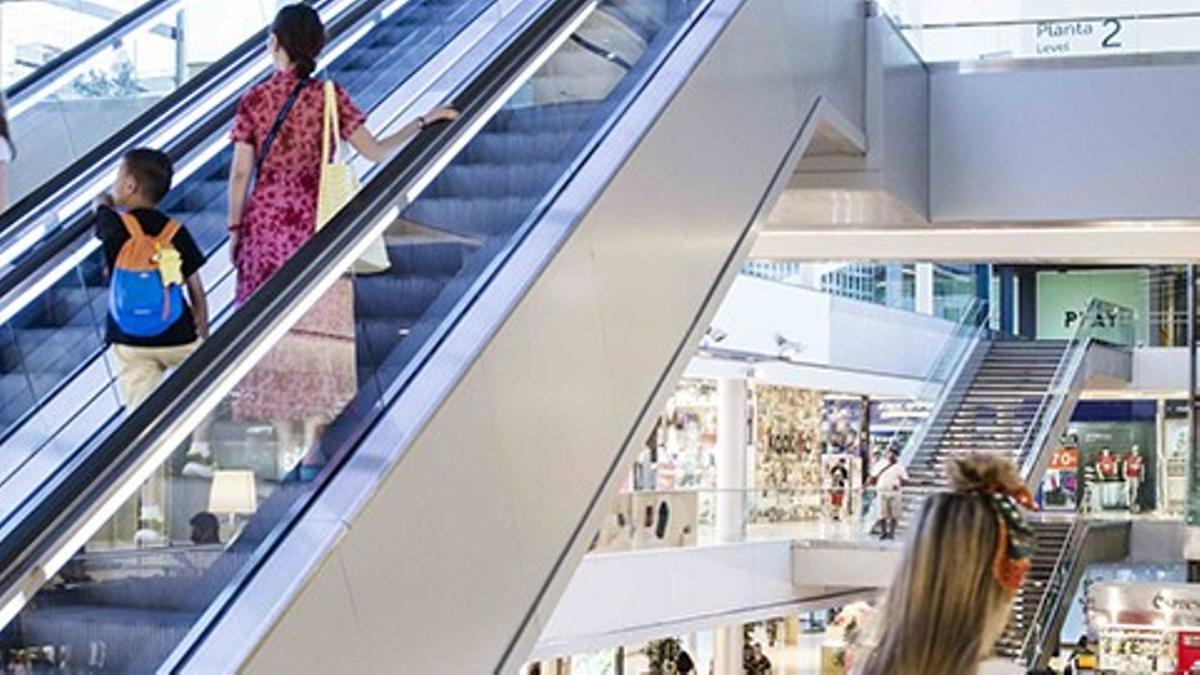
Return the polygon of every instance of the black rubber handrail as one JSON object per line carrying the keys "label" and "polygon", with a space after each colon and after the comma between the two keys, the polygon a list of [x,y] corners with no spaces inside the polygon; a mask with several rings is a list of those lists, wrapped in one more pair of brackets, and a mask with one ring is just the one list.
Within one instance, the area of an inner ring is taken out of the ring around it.
{"label": "black rubber handrail", "polygon": [[71,524],[82,519],[110,486],[128,478],[139,459],[156,448],[160,438],[187,414],[191,405],[218,387],[224,374],[238,365],[263,334],[278,324],[338,261],[347,257],[362,233],[396,206],[406,192],[456,139],[455,128],[467,128],[522,70],[591,0],[552,0],[549,6],[462,88],[452,103],[463,114],[459,123],[434,128],[413,140],[378,173],[328,225],[322,228],[141,405],[92,451],[76,458],[18,512],[0,541],[0,589],[7,590],[26,580],[52,549],[70,535]]}
{"label": "black rubber handrail", "polygon": [[149,19],[166,10],[171,6],[178,4],[183,0],[150,0],[119,17],[104,28],[78,44],[60,54],[41,66],[6,90],[6,95],[11,106],[22,102],[56,80],[62,72],[79,66],[117,40],[140,27]]}
{"label": "black rubber handrail", "polygon": [[[0,246],[8,242],[2,241],[20,233],[14,230],[43,218],[47,212],[55,209],[65,193],[85,183],[93,182],[109,171],[119,155],[136,140],[150,137],[172,124],[175,119],[221,86],[231,74],[247,67],[258,58],[269,29],[264,27],[226,55],[142,114],[0,215]],[[86,231],[89,211],[85,208],[64,225],[57,228],[35,247],[20,257],[13,266],[0,277],[0,298],[3,298],[61,254]],[[232,99],[208,116],[207,120],[188,131],[182,139],[169,144],[164,150],[175,162],[184,157],[231,117],[237,101]],[[364,2],[355,6],[337,20],[340,27],[347,21],[355,23],[371,13],[379,2]],[[319,8],[334,0],[305,0]],[[340,35],[337,28],[330,28],[330,35]]]}

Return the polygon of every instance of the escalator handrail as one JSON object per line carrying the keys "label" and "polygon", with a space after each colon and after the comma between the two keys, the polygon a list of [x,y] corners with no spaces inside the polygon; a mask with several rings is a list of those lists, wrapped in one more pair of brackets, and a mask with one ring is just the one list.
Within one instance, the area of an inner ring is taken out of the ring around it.
{"label": "escalator handrail", "polygon": [[[0,249],[5,249],[21,237],[25,229],[46,218],[46,214],[54,209],[65,193],[95,181],[111,167],[116,155],[135,141],[152,137],[175,122],[178,117],[202,101],[235,73],[251,66],[260,56],[269,27],[264,27],[246,39],[241,44],[130,122],[119,131],[0,214]],[[57,228],[48,235],[49,239],[19,258],[0,278],[0,304],[16,288],[43,269],[77,239],[86,228],[87,214],[84,208],[71,225]],[[205,138],[194,128],[185,132],[187,141],[174,142],[164,149],[173,160],[178,160]],[[338,20],[357,21],[373,12],[377,3],[360,3],[345,12]],[[236,100],[216,109],[207,117],[226,119]],[[319,8],[335,4],[337,0],[306,0]],[[210,124],[197,125],[208,130]]]}
{"label": "escalator handrail", "polygon": [[324,227],[296,252],[243,306],[105,439],[92,451],[72,460],[17,513],[0,542],[0,590],[5,606],[34,580],[51,552],[71,538],[71,524],[86,519],[110,488],[128,477],[140,458],[159,448],[162,439],[178,431],[203,407],[196,404],[220,388],[227,373],[233,372],[274,333],[284,330],[299,317],[288,317],[333,269],[344,269],[373,226],[398,211],[397,202],[433,168],[460,139],[460,130],[482,128],[477,123],[516,75],[560,29],[597,0],[550,0],[548,6],[464,85],[451,102],[463,115],[457,123],[431,129],[408,144]]}
{"label": "escalator handrail", "polygon": [[78,44],[55,57],[12,85],[5,93],[11,107],[15,108],[47,86],[52,86],[61,74],[79,66],[117,40],[140,27],[160,14],[183,2],[183,0],[149,0],[115,20],[99,31]]}

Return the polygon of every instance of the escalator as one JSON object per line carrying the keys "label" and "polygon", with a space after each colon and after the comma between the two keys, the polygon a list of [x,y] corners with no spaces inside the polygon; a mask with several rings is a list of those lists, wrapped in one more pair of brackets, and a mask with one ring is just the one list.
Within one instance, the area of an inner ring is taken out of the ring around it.
{"label": "escalator", "polygon": [[[1071,522],[1057,549],[1035,554],[1033,568],[1023,591],[1023,611],[1013,616],[998,646],[998,650],[1013,656],[1030,670],[1045,670],[1061,647],[1060,636],[1080,586],[1090,565],[1128,560],[1130,553],[1132,523],[1128,521],[1085,520],[1081,518]],[[1041,549],[1044,523],[1035,524]],[[1039,565],[1038,555],[1045,557]]]}
{"label": "escalator", "polygon": [[[588,543],[623,465],[681,370],[750,244],[754,226],[789,176],[813,131],[822,96],[794,40],[806,17],[793,3],[767,0],[552,0],[504,44],[500,47],[452,93],[463,120],[417,139],[387,166],[145,403],[88,452],[77,453],[0,526],[0,612],[6,661],[36,671],[116,672],[515,672]],[[387,239],[393,265],[386,275],[354,277],[353,261],[380,235]],[[216,457],[210,476],[185,472],[193,439],[203,435]],[[337,310],[353,299],[353,334],[343,331]]]}
{"label": "escalator", "polygon": [[[221,56],[238,48],[270,22],[273,3],[262,0],[146,0],[122,14],[102,4],[92,3],[43,8],[49,14],[39,21],[52,21],[57,13],[87,15],[106,24],[21,77],[5,89],[11,129],[20,147],[27,149],[11,167],[9,179],[9,204],[34,195],[40,186],[101,145],[132,121],[157,114],[166,99],[177,99],[212,74],[208,66],[221,64]],[[23,34],[36,34],[18,24],[9,31],[16,53],[40,43],[26,44],[16,39]],[[29,3],[29,8],[14,7],[7,12],[21,12],[27,22],[39,3]],[[208,29],[220,20],[221,32]],[[261,50],[261,41],[255,41],[254,48]],[[317,5],[332,6],[328,1]]]}
{"label": "escalator", "polygon": [[[41,483],[118,419],[121,411],[114,387],[114,369],[106,357],[103,336],[107,302],[101,252],[91,236],[87,210],[77,209],[65,223],[26,254],[0,280],[0,332],[0,491],[0,516],[6,517]],[[497,11],[492,0],[414,0],[410,2],[363,3],[337,16],[330,26],[330,60],[327,70],[372,117],[372,125],[387,122],[402,114],[427,91],[430,83],[454,60],[508,13]],[[161,207],[186,224],[210,262],[201,272],[217,320],[232,306],[232,274],[226,250],[225,215],[227,173],[231,151],[226,137],[239,89],[223,84],[226,94],[215,103],[215,110],[166,145],[179,167],[176,186]],[[253,53],[239,57],[253,63],[265,61],[257,44]],[[239,80],[262,70],[250,65],[236,76]],[[96,167],[96,173],[109,174],[113,165]],[[166,119],[162,126],[180,126],[180,120]],[[137,138],[124,139],[125,148]],[[120,152],[105,149],[117,159]]]}

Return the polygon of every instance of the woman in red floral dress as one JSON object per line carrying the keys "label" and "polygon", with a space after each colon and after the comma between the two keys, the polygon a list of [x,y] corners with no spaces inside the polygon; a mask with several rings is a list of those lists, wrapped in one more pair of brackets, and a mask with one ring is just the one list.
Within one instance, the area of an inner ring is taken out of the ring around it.
{"label": "woman in red floral dress", "polygon": [[[249,90],[240,101],[231,135],[235,146],[230,176],[229,203],[230,246],[237,273],[236,301],[241,305],[314,235],[316,228],[324,102],[322,83],[310,79],[325,41],[325,31],[317,12],[307,5],[297,4],[282,8],[273,22],[270,48],[277,69],[271,78]],[[240,385],[234,399],[235,414],[242,419],[273,420],[279,437],[281,469],[286,470],[314,446],[321,426],[333,418],[356,393],[352,285],[348,279],[340,280]],[[437,109],[379,140],[364,127],[365,117],[341,87],[336,87],[341,137],[371,162],[383,159],[430,124],[456,119],[458,113],[448,108]],[[248,186],[266,138],[293,90],[299,93],[263,160],[252,191]],[[295,445],[297,421],[303,426],[303,445]]]}

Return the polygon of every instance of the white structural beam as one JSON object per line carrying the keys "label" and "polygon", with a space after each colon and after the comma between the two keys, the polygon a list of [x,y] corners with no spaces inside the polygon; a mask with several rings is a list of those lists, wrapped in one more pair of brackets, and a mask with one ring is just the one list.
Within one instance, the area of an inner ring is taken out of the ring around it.
{"label": "white structural beam", "polygon": [[1186,222],[1152,222],[1142,223],[1087,225],[1026,225],[1010,227],[940,227],[936,228],[771,230],[759,234],[751,256],[759,259],[824,261],[833,260],[873,260],[939,262],[1000,262],[1098,264],[1176,264],[1193,263],[1200,259],[1200,225]]}

